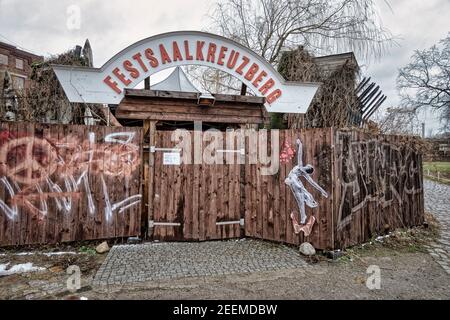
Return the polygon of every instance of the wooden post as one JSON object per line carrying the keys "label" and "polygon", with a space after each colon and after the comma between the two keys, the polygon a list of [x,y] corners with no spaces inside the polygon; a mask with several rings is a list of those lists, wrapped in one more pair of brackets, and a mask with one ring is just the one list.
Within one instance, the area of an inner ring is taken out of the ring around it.
{"label": "wooden post", "polygon": [[[152,121],[146,120],[147,125],[149,129],[148,131],[149,137],[149,155],[148,168],[149,166],[148,175],[148,197],[147,195],[148,203],[148,221],[153,220],[154,212],[153,214],[154,188],[154,171],[155,153],[151,151],[151,147],[156,145],[156,125],[157,121]],[[147,234],[150,239],[153,235],[153,230],[148,229]]]}
{"label": "wooden post", "polygon": [[240,95],[245,96],[247,92],[247,86],[244,84],[243,83],[241,87],[241,91]]}

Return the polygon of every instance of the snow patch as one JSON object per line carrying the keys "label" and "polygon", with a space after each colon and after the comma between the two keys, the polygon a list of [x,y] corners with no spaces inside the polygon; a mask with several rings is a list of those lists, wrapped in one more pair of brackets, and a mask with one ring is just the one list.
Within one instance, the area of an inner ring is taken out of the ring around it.
{"label": "snow patch", "polygon": [[[41,252],[37,251],[39,252],[25,252],[13,253],[10,255],[19,256],[23,256],[40,255],[38,254],[44,255],[48,257],[52,256],[67,255],[75,255],[80,253],[74,252]],[[3,252],[0,256],[6,256],[8,255],[4,253]]]}
{"label": "snow patch", "polygon": [[6,268],[8,267],[10,263],[6,263],[8,264],[0,264],[0,276],[9,275],[20,273],[33,272],[46,270],[46,268],[38,267],[33,266],[33,263],[29,263],[19,264],[13,266],[7,270]]}

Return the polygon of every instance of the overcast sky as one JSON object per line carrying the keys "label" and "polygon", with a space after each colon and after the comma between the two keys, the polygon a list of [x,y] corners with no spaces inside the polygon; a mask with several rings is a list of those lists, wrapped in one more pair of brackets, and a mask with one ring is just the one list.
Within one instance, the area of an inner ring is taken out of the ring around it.
{"label": "overcast sky", "polygon": [[[207,20],[205,16],[210,8],[212,1],[202,0],[137,0],[133,1],[115,0],[0,0],[0,41],[7,39],[12,43],[42,55],[56,54],[72,48],[77,44],[82,45],[88,37],[94,50],[94,62],[96,67],[100,66],[116,53],[127,46],[146,37],[164,32],[180,30],[200,30],[206,26]],[[395,86],[397,69],[406,64],[415,49],[425,49],[436,43],[450,32],[450,0],[389,0],[390,7],[382,0],[377,0],[384,24],[392,33],[400,38],[398,47],[394,47],[382,60],[363,67],[363,72],[370,76],[379,83],[388,97],[385,107],[398,104],[399,99]],[[68,28],[68,10],[73,5],[80,7],[81,17],[80,28]],[[437,128],[437,123],[429,114],[425,119],[428,128]]]}

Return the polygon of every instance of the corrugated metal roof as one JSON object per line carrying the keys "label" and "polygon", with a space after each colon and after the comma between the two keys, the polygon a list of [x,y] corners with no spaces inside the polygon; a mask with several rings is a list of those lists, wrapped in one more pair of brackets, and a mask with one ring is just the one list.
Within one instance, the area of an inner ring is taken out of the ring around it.
{"label": "corrugated metal roof", "polygon": [[156,84],[151,86],[151,90],[169,91],[184,92],[189,92],[200,93],[200,91],[193,85],[184,72],[180,67],[176,67],[174,71],[164,80]]}

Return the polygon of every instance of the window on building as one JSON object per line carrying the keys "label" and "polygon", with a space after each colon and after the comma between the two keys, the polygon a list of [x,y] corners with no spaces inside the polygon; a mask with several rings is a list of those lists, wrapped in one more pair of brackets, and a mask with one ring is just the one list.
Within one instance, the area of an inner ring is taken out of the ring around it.
{"label": "window on building", "polygon": [[21,59],[16,58],[16,68],[22,70],[24,69],[24,61],[25,60]]}
{"label": "window on building", "polygon": [[24,89],[25,85],[25,79],[24,77],[16,76],[12,76],[13,88],[17,90],[19,90]]}
{"label": "window on building", "polygon": [[8,65],[8,56],[3,54],[0,54],[0,66],[1,64],[5,65]]}

